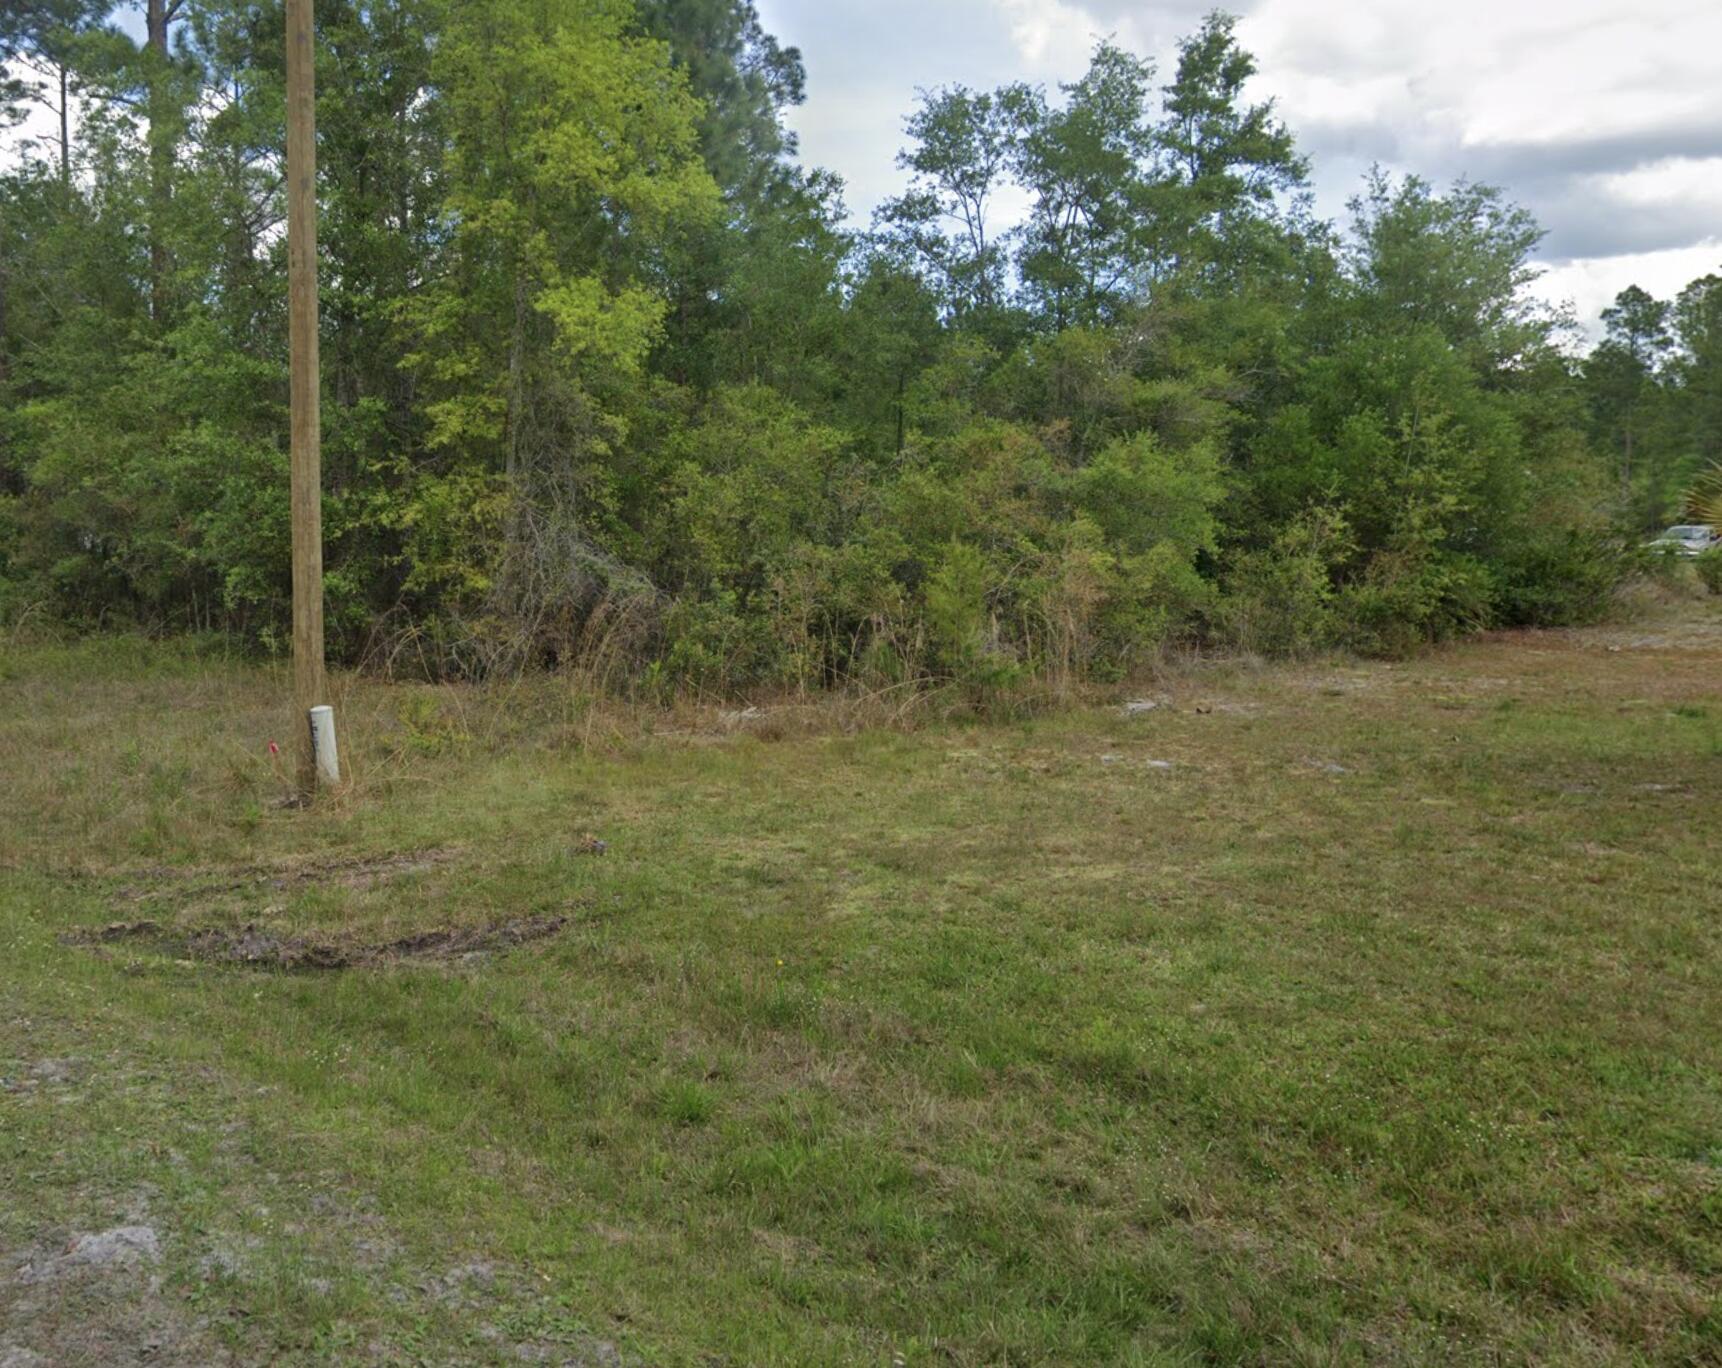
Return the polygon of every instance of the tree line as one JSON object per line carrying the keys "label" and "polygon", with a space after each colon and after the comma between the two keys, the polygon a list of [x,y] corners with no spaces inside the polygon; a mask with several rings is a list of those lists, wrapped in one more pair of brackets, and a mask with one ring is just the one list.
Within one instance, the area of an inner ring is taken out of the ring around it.
{"label": "tree line", "polygon": [[[751,0],[320,0],[317,6],[328,621],[338,658],[398,656],[450,674],[598,659],[625,676],[717,688],[948,679],[982,687],[1026,676],[1115,678],[1174,642],[1215,641],[1259,651],[1397,650],[1491,624],[1575,622],[1604,604],[1643,529],[1676,513],[1684,483],[1722,452],[1722,277],[1707,276],[1669,302],[1629,289],[1606,316],[1607,340],[1580,357],[1568,321],[1530,296],[1538,226],[1496,188],[1371,175],[1338,226],[1316,216],[1293,132],[1245,91],[1256,66],[1225,14],[1210,15],[1165,70],[1107,41],[1069,85],[927,90],[904,121],[903,190],[855,230],[835,176],[801,165],[784,114],[805,97],[801,55],[763,30]],[[0,617],[227,632],[272,649],[285,639],[289,605],[282,12],[277,1],[149,0],[141,45],[115,26],[112,0],[16,0],[0,20],[0,118],[46,129],[0,172]]]}

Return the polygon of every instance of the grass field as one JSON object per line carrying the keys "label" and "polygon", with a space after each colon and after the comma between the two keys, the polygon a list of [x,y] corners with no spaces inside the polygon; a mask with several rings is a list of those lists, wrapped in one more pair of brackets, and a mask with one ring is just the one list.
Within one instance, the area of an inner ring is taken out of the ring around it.
{"label": "grass field", "polygon": [[[1402,664],[1208,665],[1032,720],[869,728],[859,707],[611,713],[552,681],[495,693],[340,681],[353,791],[309,813],[282,811],[265,743],[282,735],[283,676],[203,649],[125,640],[0,648],[0,1363],[419,1362],[721,1363],[1722,1362],[1722,618],[1714,602],[1663,600],[1606,629],[1486,638]],[[1160,692],[1168,705],[1127,718],[1120,703]]]}

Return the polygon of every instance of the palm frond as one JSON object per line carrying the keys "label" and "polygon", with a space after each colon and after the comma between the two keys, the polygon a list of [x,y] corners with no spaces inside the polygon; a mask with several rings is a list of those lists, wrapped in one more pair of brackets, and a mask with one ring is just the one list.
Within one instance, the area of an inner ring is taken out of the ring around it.
{"label": "palm frond", "polygon": [[1695,479],[1686,496],[1686,515],[1691,521],[1705,524],[1722,533],[1722,460],[1713,464]]}

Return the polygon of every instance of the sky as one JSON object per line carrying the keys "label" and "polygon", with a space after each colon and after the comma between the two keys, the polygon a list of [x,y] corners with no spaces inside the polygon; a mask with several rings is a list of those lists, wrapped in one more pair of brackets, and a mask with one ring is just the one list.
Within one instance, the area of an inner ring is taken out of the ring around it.
{"label": "sky", "polygon": [[[1554,303],[1568,302],[1593,336],[1601,310],[1629,283],[1669,298],[1689,281],[1722,268],[1722,0],[1231,0],[1240,40],[1259,60],[1251,99],[1272,99],[1312,161],[1318,209],[1338,220],[1372,163],[1444,184],[1463,176],[1501,186],[1545,227],[1538,292]],[[808,100],[790,116],[804,161],[842,175],[853,220],[865,224],[877,202],[900,191],[905,176],[894,165],[917,90],[956,82],[984,89],[1020,79],[1052,87],[1081,76],[1096,38],[1107,37],[1154,60],[1169,81],[1178,39],[1196,29],[1213,0],[755,0],[766,28],[804,53]],[[121,16],[141,34],[141,16]]]}
{"label": "sky", "polygon": [[[1498,185],[1536,214],[1546,231],[1538,292],[1554,302],[1570,302],[1589,330],[1618,290],[1635,283],[1665,298],[1722,264],[1722,0],[1231,0],[1241,42],[1259,61],[1251,99],[1271,99],[1314,165],[1314,188],[1320,213],[1339,220],[1372,163],[1446,184],[1462,176]],[[804,53],[809,98],[791,117],[805,163],[827,167],[846,179],[851,213],[861,221],[904,180],[894,161],[917,89],[955,83],[987,88],[1020,79],[1052,87],[1080,76],[1096,38],[1107,37],[1156,61],[1163,80],[1171,79],[1178,39],[1196,29],[1213,0],[755,0],[766,28]]]}

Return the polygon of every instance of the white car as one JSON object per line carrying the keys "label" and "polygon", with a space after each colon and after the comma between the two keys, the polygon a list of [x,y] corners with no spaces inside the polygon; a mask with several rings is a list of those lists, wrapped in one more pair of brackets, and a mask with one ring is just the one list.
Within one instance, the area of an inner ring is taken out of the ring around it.
{"label": "white car", "polygon": [[1646,544],[1648,549],[1684,557],[1697,557],[1722,541],[1710,526],[1693,524],[1672,526]]}

